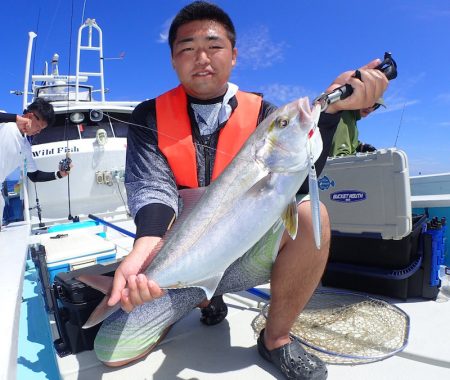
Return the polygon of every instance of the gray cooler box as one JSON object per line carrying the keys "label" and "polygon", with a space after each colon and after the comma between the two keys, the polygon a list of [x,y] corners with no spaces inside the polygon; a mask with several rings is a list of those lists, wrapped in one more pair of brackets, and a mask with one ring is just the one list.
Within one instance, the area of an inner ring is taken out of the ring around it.
{"label": "gray cooler box", "polygon": [[319,179],[320,199],[326,205],[330,218],[332,233],[329,262],[322,280],[322,285],[344,288],[406,299],[412,297],[436,298],[438,287],[431,285],[430,278],[432,269],[431,260],[432,251],[430,238],[422,233],[427,223],[424,215],[413,216],[411,210],[409,175],[407,156],[403,151],[392,148],[381,150],[371,153],[329,159]]}
{"label": "gray cooler box", "polygon": [[372,153],[328,159],[327,163],[319,179],[320,199],[326,206],[330,215],[331,225],[333,233],[353,234],[398,240],[408,235],[412,229],[412,221],[410,197],[409,172],[406,154],[402,150],[392,149],[384,149]]}

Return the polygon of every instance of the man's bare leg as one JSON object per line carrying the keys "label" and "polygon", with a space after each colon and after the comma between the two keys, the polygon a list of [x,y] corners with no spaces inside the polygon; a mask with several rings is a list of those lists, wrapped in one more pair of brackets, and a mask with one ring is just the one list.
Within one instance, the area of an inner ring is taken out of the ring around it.
{"label": "man's bare leg", "polygon": [[319,283],[325,267],[328,257],[330,241],[330,227],[328,215],[325,207],[321,204],[321,214],[322,228],[321,249],[317,250],[314,239],[310,206],[310,202],[303,202],[298,206],[299,228],[297,238],[293,241],[285,231],[280,247],[280,251],[274,264],[271,277],[271,301],[264,339],[267,350],[272,350],[290,343],[289,332],[297,317],[309,300]]}

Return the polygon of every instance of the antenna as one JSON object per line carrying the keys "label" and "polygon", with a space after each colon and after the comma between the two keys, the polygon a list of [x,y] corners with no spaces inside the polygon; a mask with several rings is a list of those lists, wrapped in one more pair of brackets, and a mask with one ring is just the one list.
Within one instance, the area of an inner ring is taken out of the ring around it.
{"label": "antenna", "polygon": [[121,52],[118,57],[115,57],[103,58],[103,60],[123,60],[124,58],[126,53],[125,52]]}

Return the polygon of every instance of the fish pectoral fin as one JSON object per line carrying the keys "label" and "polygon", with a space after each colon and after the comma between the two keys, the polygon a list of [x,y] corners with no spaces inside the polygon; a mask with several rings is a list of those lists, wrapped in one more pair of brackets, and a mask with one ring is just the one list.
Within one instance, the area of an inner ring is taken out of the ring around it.
{"label": "fish pectoral fin", "polygon": [[82,282],[91,287],[101,292],[106,295],[110,294],[112,288],[113,282],[113,277],[108,276],[96,275],[81,275],[75,278],[77,279],[77,280]]}
{"label": "fish pectoral fin", "polygon": [[92,327],[96,325],[104,320],[120,308],[120,302],[113,306],[108,306],[107,303],[109,296],[105,296],[98,306],[94,310],[91,314],[88,319],[82,327],[83,329],[87,329]]}
{"label": "fish pectoral fin", "polygon": [[292,201],[293,202],[290,202],[281,216],[284,225],[286,230],[289,234],[292,239],[295,239],[297,234],[298,226],[298,218],[297,203],[295,197],[294,197]]}
{"label": "fish pectoral fin", "polygon": [[220,273],[216,275],[215,276],[204,279],[201,280],[196,283],[193,283],[188,286],[198,287],[204,290],[206,294],[208,300],[210,300],[213,296],[217,288],[217,287],[223,276],[223,273]]}

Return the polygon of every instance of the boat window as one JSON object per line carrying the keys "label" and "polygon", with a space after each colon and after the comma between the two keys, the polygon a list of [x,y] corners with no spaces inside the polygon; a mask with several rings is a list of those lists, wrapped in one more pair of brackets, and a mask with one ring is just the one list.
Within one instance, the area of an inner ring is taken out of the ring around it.
{"label": "boat window", "polygon": [[56,115],[56,117],[54,125],[46,128],[32,138],[32,145],[36,145],[53,142],[71,140],[91,138],[95,138],[98,129],[104,129],[106,132],[108,137],[127,137],[128,124],[131,114],[127,113],[108,112],[104,112],[102,120],[94,122],[89,119],[89,112],[83,112],[85,121],[78,125],[71,122],[68,117],[66,118],[66,114]]}
{"label": "boat window", "polygon": [[[76,94],[75,90],[76,86],[73,84],[62,84],[60,85],[55,85],[43,86],[38,88],[36,93],[36,97],[42,98],[48,101],[61,101],[76,100]],[[78,101],[92,101],[92,87],[84,85],[79,85],[78,97]]]}
{"label": "boat window", "polygon": [[72,140],[80,138],[77,126],[72,123],[67,119],[66,122],[66,114],[56,115],[54,124],[44,129],[38,134],[33,137],[32,141],[32,145],[35,145],[60,141]]}

